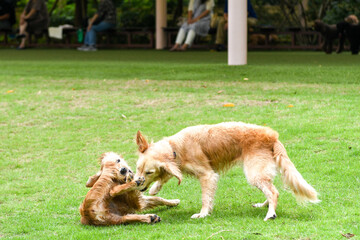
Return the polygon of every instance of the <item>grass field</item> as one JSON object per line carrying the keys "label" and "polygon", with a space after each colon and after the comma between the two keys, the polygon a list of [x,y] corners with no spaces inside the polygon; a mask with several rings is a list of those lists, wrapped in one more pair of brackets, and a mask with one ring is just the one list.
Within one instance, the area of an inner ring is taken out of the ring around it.
{"label": "grass field", "polygon": [[[247,66],[226,66],[226,53],[202,52],[173,53],[149,50],[100,51],[92,53],[77,52],[73,50],[34,50],[18,51],[0,49],[0,238],[9,239],[346,239],[342,234],[350,233],[356,235],[351,239],[360,239],[360,76],[360,57],[346,53],[329,56],[319,52],[250,52]],[[235,168],[220,178],[213,214],[205,219],[189,219],[201,209],[201,193],[198,180],[186,176],[181,185],[177,187],[177,179],[172,179],[158,195],[162,197],[182,199],[180,205],[174,208],[163,207],[149,211],[162,217],[162,222],[155,225],[142,224],[107,227],[81,226],[78,208],[88,190],[85,186],[88,177],[99,169],[97,157],[105,151],[114,151],[122,154],[135,171],[137,157],[134,137],[138,129],[155,142],[190,125],[219,123],[224,121],[240,121],[269,126],[278,131],[290,157],[301,174],[320,194],[321,203],[316,205],[298,205],[291,193],[283,189],[279,176],[275,181],[280,193],[276,220],[263,222],[267,209],[254,209],[251,205],[265,199],[260,191],[248,185],[241,168]],[[236,104],[234,108],[226,108],[221,105],[228,102]]]}

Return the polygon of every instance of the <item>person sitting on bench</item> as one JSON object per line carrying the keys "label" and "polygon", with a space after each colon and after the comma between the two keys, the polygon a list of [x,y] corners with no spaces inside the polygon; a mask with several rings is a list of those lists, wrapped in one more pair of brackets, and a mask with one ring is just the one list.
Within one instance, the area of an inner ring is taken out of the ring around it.
{"label": "person sitting on bench", "polygon": [[0,0],[0,31],[3,30],[7,31],[11,31],[12,27],[12,26],[16,21],[15,17],[15,13],[13,5],[7,0]]}
{"label": "person sitting on bench", "polygon": [[45,30],[47,30],[49,22],[49,18],[45,1],[43,0],[29,0],[25,8],[20,17],[19,30],[19,34],[16,38],[21,39],[21,42],[17,49],[24,49],[25,47],[27,37],[29,32],[37,34],[41,34]]}
{"label": "person sitting on bench", "polygon": [[[214,0],[190,0],[188,8],[188,15],[187,22],[183,23],[177,35],[176,41],[174,46],[169,51],[177,51],[175,50],[185,51],[188,47],[192,45],[196,35],[207,36],[210,28],[211,15],[214,5]],[[186,37],[185,43],[181,46],[184,41],[185,37]]]}
{"label": "person sitting on bench", "polygon": [[76,48],[80,51],[95,51],[98,49],[95,47],[96,41],[96,33],[99,32],[104,31],[115,28],[116,26],[116,9],[112,0],[101,0],[99,6],[97,13],[90,19],[86,34],[85,35],[84,45],[78,48]]}

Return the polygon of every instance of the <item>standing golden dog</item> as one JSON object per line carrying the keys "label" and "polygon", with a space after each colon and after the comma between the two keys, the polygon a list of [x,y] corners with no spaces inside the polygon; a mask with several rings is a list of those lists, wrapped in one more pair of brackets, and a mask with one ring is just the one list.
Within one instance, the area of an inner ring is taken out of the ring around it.
{"label": "standing golden dog", "polygon": [[165,183],[174,175],[181,184],[182,178],[182,171],[199,178],[202,190],[202,208],[199,214],[194,214],[191,218],[203,218],[211,212],[215,193],[219,177],[218,173],[225,171],[234,165],[242,165],[247,179],[250,184],[260,189],[266,195],[266,202],[255,204],[254,207],[270,206],[264,220],[277,218],[275,211],[279,193],[273,184],[273,180],[277,173],[277,169],[281,171],[283,182],[290,187],[299,200],[318,202],[317,193],[314,188],[306,182],[290,160],[284,147],[278,139],[278,133],[270,128],[238,122],[229,122],[212,125],[204,125],[189,127],[172,136],[155,143],[149,144],[139,131],[136,138],[139,154],[135,179],[144,178],[143,191],[147,189],[152,182],[156,181],[149,191],[151,195],[157,194]]}
{"label": "standing golden dog", "polygon": [[142,195],[138,189],[140,185],[144,182],[144,178],[133,182],[133,173],[123,158],[113,152],[109,152],[102,155],[101,160],[101,170],[89,179],[86,186],[91,187],[79,209],[81,216],[81,223],[88,225],[113,225],[137,222],[150,223],[156,223],[160,221],[160,217],[154,214],[147,214],[143,215],[133,214],[137,211],[141,211],[163,205],[170,206],[175,206],[179,204],[180,200],[168,200],[158,197],[150,197]]}

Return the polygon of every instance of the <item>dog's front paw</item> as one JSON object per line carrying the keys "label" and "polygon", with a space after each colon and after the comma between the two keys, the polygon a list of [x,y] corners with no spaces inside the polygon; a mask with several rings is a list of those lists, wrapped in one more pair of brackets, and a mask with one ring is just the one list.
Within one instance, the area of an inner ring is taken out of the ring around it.
{"label": "dog's front paw", "polygon": [[161,190],[162,186],[160,183],[161,182],[156,181],[158,182],[155,182],[153,186],[150,188],[149,193],[152,197],[153,196],[155,195]]}
{"label": "dog's front paw", "polygon": [[169,200],[170,204],[169,206],[175,206],[179,205],[180,201],[179,199],[172,199],[174,200]]}
{"label": "dog's front paw", "polygon": [[155,214],[147,214],[147,215],[149,218],[149,223],[157,223],[161,221],[161,218]]}
{"label": "dog's front paw", "polygon": [[268,211],[268,212],[265,218],[264,217],[264,221],[266,221],[270,219],[275,219],[277,216],[275,212],[276,211]]}
{"label": "dog's front paw", "polygon": [[145,178],[143,177],[138,178],[135,182],[136,183],[138,187],[144,184],[145,180]]}
{"label": "dog's front paw", "polygon": [[116,191],[112,189],[112,191],[111,189],[109,193],[111,197],[115,197],[116,195]]}

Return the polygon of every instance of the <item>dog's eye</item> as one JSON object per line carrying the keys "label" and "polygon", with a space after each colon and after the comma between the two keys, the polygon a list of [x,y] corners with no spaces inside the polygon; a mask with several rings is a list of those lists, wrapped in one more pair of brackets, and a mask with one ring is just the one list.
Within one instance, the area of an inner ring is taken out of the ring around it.
{"label": "dog's eye", "polygon": [[117,159],[116,162],[119,163],[120,163],[120,159]]}
{"label": "dog's eye", "polygon": [[146,172],[146,175],[150,175],[151,174],[155,172]]}

